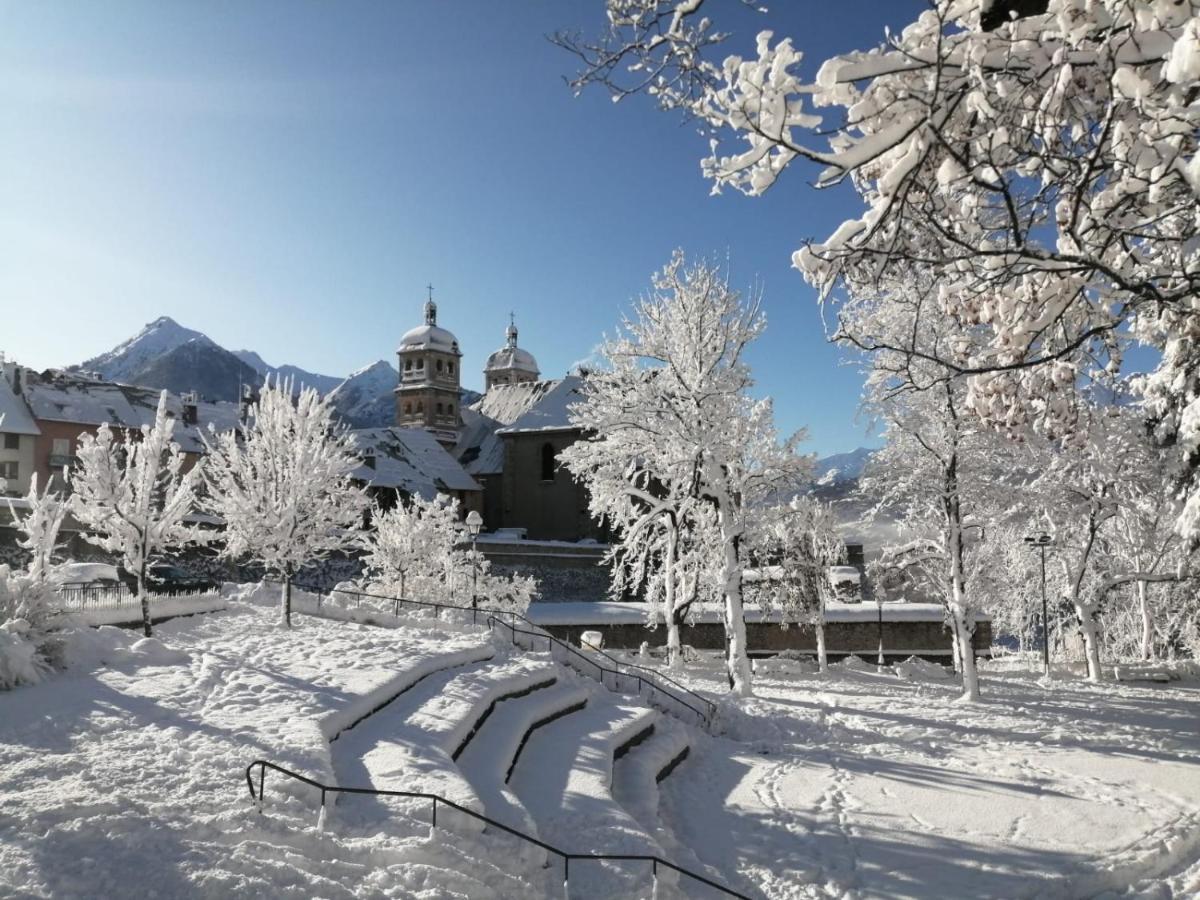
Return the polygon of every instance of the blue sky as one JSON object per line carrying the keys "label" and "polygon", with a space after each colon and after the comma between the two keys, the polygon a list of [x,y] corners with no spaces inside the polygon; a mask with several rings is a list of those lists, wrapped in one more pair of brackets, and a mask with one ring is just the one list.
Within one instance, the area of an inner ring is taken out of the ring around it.
{"label": "blue sky", "polygon": [[[847,190],[817,191],[808,185],[816,172],[798,167],[766,197],[711,196],[698,167],[707,145],[695,130],[640,97],[614,106],[600,91],[575,98],[563,83],[575,62],[544,38],[553,29],[580,27],[593,34],[601,21],[602,0],[397,0],[393,2],[0,2],[0,349],[36,368],[74,363],[108,349],[159,315],[168,315],[232,349],[254,348],[267,360],[339,376],[392,354],[401,334],[420,320],[425,283],[433,281],[442,323],[461,339],[466,387],[481,388],[483,359],[501,344],[510,309],[546,377],[559,376],[591,350],[676,247],[729,260],[735,284],[762,283],[770,328],[751,356],[760,394],[774,396],[781,429],[810,428],[810,449],[828,454],[869,442],[856,415],[861,376],[826,343],[814,294],[788,262],[805,237],[823,237],[857,209]],[[768,15],[744,12],[731,0],[714,0],[737,49],[748,49],[762,26],[793,36],[811,71],[829,54],[874,44],[924,6],[916,0],[786,0]]]}

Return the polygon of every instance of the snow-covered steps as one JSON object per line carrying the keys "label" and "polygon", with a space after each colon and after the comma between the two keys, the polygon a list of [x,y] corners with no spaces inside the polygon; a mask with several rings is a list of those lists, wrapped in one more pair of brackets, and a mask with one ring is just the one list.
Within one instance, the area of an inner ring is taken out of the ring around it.
{"label": "snow-covered steps", "polygon": [[672,773],[687,757],[690,751],[690,741],[686,728],[672,719],[663,716],[656,723],[654,732],[632,752],[621,757],[614,765],[612,795],[648,832],[653,833],[658,826],[658,784]]}
{"label": "snow-covered steps", "polygon": [[[593,692],[588,706],[536,730],[521,753],[509,785],[534,820],[541,838],[575,852],[663,855],[658,843],[612,798],[611,787],[614,759],[639,751],[637,745],[651,738],[660,715],[655,710],[625,703],[605,692]],[[572,894],[586,897],[632,896],[649,882],[647,864],[580,862],[571,867]]]}
{"label": "snow-covered steps", "polygon": [[[504,657],[434,674],[342,735],[331,749],[340,785],[436,794],[481,813],[484,806],[454,761],[498,703],[552,686],[557,678],[554,666],[527,658]],[[386,815],[390,809],[412,807],[407,801],[355,799],[359,802],[343,801],[349,818],[371,823]],[[446,814],[456,827],[472,831],[482,830],[483,823],[448,810]]]}
{"label": "snow-covered steps", "polygon": [[456,761],[483,803],[488,816],[516,829],[536,834],[536,825],[512,790],[506,784],[528,739],[540,728],[561,717],[583,709],[588,700],[589,691],[581,685],[572,683],[558,683],[552,687],[502,702]]}

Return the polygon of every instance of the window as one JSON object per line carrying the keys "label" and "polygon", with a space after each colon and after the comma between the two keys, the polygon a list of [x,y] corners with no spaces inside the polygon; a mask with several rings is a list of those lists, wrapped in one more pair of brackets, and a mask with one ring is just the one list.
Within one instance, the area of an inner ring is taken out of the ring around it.
{"label": "window", "polygon": [[447,369],[450,374],[454,374],[454,363],[450,361],[447,365]]}
{"label": "window", "polygon": [[436,362],[436,371],[440,374],[443,370],[443,362],[440,358]]}
{"label": "window", "polygon": [[452,415],[454,414],[454,405],[452,404],[448,404],[447,407],[447,412]]}
{"label": "window", "polygon": [[20,435],[13,433],[4,433],[4,449],[9,450],[20,450]]}
{"label": "window", "polygon": [[417,414],[423,414],[423,401],[418,401],[417,406]]}
{"label": "window", "polygon": [[545,443],[541,449],[541,479],[544,481],[553,481],[555,476],[555,452],[554,447],[549,443]]}
{"label": "window", "polygon": [[411,402],[406,402],[404,405],[404,415],[412,415],[412,406]]}
{"label": "window", "polygon": [[69,456],[71,453],[71,439],[53,439],[52,446],[52,454],[56,456]]}
{"label": "window", "polygon": [[436,411],[439,416],[443,414],[443,404],[439,401],[436,405]]}
{"label": "window", "polygon": [[418,359],[416,362],[416,369],[423,369],[425,364],[423,359]]}
{"label": "window", "polygon": [[404,367],[406,372],[412,370],[412,359],[406,359]]}
{"label": "window", "polygon": [[9,489],[15,488],[15,484],[11,484],[18,479],[19,468],[17,462],[13,461],[9,462],[0,462],[0,478],[10,483],[6,487]]}

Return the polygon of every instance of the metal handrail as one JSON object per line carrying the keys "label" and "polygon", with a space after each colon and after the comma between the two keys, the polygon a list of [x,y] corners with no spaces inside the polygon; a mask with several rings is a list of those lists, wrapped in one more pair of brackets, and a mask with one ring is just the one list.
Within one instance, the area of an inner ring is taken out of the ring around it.
{"label": "metal handrail", "polygon": [[[565,891],[569,884],[570,864],[572,860],[616,861],[642,861],[651,863],[653,882],[657,885],[658,867],[664,867],[740,900],[752,900],[748,896],[652,854],[626,854],[574,853],[563,850],[439,795],[430,793],[367,788],[358,788],[327,785],[271,762],[259,758],[247,766],[245,776],[250,795],[261,814],[264,797],[265,773],[268,768],[321,790],[321,809],[325,808],[327,794],[332,793],[401,797],[428,800],[432,803],[431,826],[437,828],[437,807],[439,803],[507,833],[557,856],[563,860],[563,882]],[[253,768],[259,766],[259,780],[257,792],[254,785]]]}
{"label": "metal handrail", "polygon": [[[619,660],[595,647],[589,651],[611,662],[615,668],[606,668],[567,642],[551,634],[523,615],[511,610],[470,606],[423,601],[356,590],[337,590],[329,592],[389,601],[393,604],[393,615],[399,616],[399,604],[414,605],[438,610],[445,609],[471,613],[475,622],[480,612],[487,613],[489,628],[496,615],[509,616],[528,625],[531,630],[518,629],[513,623],[502,622],[514,636],[518,633],[536,636],[563,647],[570,653],[585,660],[600,671],[637,679],[640,685],[645,684],[682,705],[698,716],[705,727],[711,729],[716,713],[716,704],[656,670]],[[646,677],[621,670],[622,668],[645,672]],[[694,699],[694,703],[677,695],[676,690]],[[673,686],[674,690],[655,682],[666,682]],[[312,590],[319,596],[323,592]],[[301,589],[311,590],[298,584]]]}

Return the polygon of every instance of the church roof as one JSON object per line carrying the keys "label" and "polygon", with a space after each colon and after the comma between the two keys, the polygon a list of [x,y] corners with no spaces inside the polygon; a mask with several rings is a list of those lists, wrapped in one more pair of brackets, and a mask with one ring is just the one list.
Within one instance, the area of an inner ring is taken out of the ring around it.
{"label": "church roof", "polygon": [[457,339],[453,333],[436,325],[426,324],[414,328],[405,333],[401,339],[399,351],[418,349],[432,349],[455,353],[459,352]]}
{"label": "church roof", "polygon": [[536,360],[531,353],[518,347],[510,347],[506,346],[489,355],[484,368],[485,373],[508,370],[518,370],[536,375],[540,374]]}
{"label": "church roof", "polygon": [[434,436],[423,429],[384,427],[353,430],[350,434],[361,456],[373,453],[375,463],[373,468],[365,463],[351,473],[352,477],[373,487],[392,488],[430,500],[438,493],[463,490],[478,491],[483,489],[438,442]]}
{"label": "church roof", "polygon": [[533,432],[570,431],[578,428],[571,423],[569,413],[570,406],[583,400],[582,379],[579,375],[569,375],[556,382],[542,382],[553,386],[546,391],[517,418],[509,425],[496,431],[499,435]]}
{"label": "church roof", "polygon": [[462,411],[464,427],[455,449],[455,455],[471,475],[484,475],[498,474],[503,470],[504,458],[503,440],[498,436],[498,430],[515,422],[560,383],[555,380],[493,385],[479,401]]}

